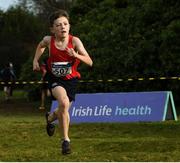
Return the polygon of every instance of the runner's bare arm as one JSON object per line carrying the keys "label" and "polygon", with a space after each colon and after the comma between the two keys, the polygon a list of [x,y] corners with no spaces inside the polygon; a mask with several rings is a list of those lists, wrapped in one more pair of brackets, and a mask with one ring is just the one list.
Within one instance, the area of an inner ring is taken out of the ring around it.
{"label": "runner's bare arm", "polygon": [[80,39],[76,37],[73,37],[73,44],[74,46],[77,51],[76,53],[74,50],[75,49],[67,49],[69,53],[69,55],[73,56],[78,59],[85,63],[86,64],[90,66],[94,65],[93,64],[93,62],[88,53],[84,47],[84,46]]}
{"label": "runner's bare arm", "polygon": [[50,42],[50,36],[45,36],[43,39],[38,45],[36,49],[35,55],[33,61],[33,71],[40,71],[40,69],[39,62],[38,62],[40,58],[44,51],[45,51],[46,47],[48,47]]}

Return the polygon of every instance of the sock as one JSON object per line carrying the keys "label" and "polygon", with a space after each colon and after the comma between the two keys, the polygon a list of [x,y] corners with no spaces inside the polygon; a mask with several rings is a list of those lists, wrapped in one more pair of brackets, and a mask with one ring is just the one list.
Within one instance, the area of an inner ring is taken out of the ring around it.
{"label": "sock", "polygon": [[65,141],[71,142],[70,141],[70,139],[64,139],[64,138],[60,140]]}

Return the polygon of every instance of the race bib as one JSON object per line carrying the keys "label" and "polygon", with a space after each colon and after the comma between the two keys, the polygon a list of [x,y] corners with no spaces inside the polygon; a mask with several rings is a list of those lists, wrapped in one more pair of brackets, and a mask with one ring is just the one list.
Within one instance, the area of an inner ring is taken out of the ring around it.
{"label": "race bib", "polygon": [[62,77],[72,73],[72,68],[70,63],[68,62],[53,62],[52,65],[52,74],[56,76],[57,77]]}

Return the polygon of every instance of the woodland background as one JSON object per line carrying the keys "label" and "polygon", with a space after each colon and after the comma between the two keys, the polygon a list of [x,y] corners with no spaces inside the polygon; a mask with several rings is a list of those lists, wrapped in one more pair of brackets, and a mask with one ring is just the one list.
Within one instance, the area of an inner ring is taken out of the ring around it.
{"label": "woodland background", "polygon": [[[179,71],[180,69],[180,1],[174,0],[40,0],[20,0],[16,6],[10,8],[6,11],[0,11],[0,69],[2,69],[4,64],[9,61],[13,62],[18,79],[23,81],[40,80],[41,74],[32,72],[32,61],[36,47],[40,40],[46,35],[50,35],[48,20],[50,13],[59,9],[66,9],[70,15],[71,33],[81,39],[94,62],[93,68],[89,68],[82,64],[79,69],[83,80],[87,81],[79,85],[79,92],[116,92],[139,91],[172,91],[177,105],[180,97],[180,82],[178,79],[174,80],[167,78],[176,77],[180,77]],[[151,81],[147,79],[151,77],[158,78],[162,76],[166,77],[166,80],[158,80],[158,79]],[[128,78],[138,79],[140,76],[148,80],[138,81],[140,80],[127,81]],[[28,88],[34,92],[39,85],[33,85]],[[123,82],[117,82],[118,78],[125,79]],[[87,82],[92,79],[95,82]],[[48,55],[47,50],[44,56]],[[109,83],[108,79],[113,79]],[[103,80],[100,82],[97,80]]]}

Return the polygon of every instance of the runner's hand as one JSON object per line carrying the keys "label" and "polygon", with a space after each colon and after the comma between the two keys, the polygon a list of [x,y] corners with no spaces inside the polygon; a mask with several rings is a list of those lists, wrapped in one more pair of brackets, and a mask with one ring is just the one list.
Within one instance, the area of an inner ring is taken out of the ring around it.
{"label": "runner's hand", "polygon": [[77,57],[77,53],[75,52],[73,48],[68,48],[67,46],[66,50],[70,56],[77,58],[75,57]]}
{"label": "runner's hand", "polygon": [[38,61],[34,60],[33,63],[33,71],[40,71],[40,67]]}

